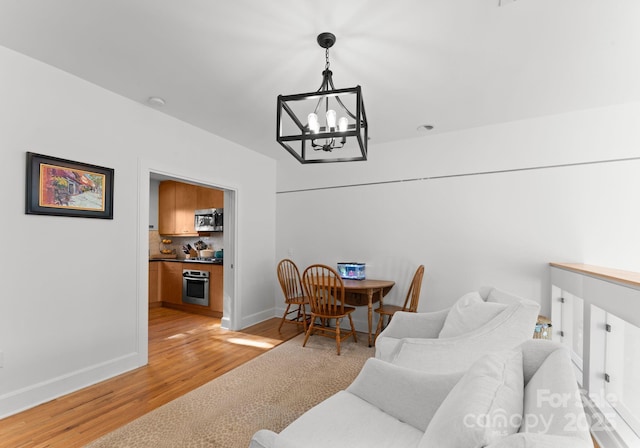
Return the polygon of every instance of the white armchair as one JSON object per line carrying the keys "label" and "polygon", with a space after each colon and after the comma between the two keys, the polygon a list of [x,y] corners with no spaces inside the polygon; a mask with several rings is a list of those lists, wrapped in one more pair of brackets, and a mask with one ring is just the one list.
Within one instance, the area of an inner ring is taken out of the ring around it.
{"label": "white armchair", "polygon": [[397,312],[388,326],[376,339],[376,358],[391,362],[397,365],[423,371],[441,373],[466,371],[473,362],[486,353],[514,347],[527,340],[532,338],[540,307],[538,303],[489,287],[462,296],[451,308],[435,312],[425,313]]}

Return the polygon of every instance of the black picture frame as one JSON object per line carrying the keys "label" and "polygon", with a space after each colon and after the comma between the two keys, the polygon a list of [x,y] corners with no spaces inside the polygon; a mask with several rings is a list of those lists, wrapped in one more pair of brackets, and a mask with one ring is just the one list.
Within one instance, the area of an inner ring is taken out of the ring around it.
{"label": "black picture frame", "polygon": [[31,152],[26,152],[26,214],[47,215],[92,218],[113,219],[114,169],[64,159]]}

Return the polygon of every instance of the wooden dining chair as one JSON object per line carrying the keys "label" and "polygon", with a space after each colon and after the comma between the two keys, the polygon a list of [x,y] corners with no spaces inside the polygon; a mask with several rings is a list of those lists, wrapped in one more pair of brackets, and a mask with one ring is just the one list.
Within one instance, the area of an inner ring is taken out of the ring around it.
{"label": "wooden dining chair", "polygon": [[[302,325],[304,331],[307,332],[307,320],[306,305],[308,305],[309,301],[302,283],[299,271],[295,263],[289,259],[283,259],[278,263],[277,270],[277,275],[285,299],[286,307],[278,328],[279,333],[284,322],[298,325]],[[289,315],[295,313],[291,318]]]}
{"label": "wooden dining chair", "polygon": [[394,305],[388,305],[384,304],[375,309],[375,312],[379,314],[379,317],[376,331],[374,341],[382,330],[385,316],[387,317],[387,326],[396,311],[415,312],[417,311],[421,288],[424,271],[424,265],[420,265],[417,269],[412,280],[403,305],[402,306]]}
{"label": "wooden dining chair", "polygon": [[[316,333],[322,336],[336,339],[337,354],[340,355],[341,342],[351,336],[357,343],[357,337],[351,314],[355,309],[354,307],[344,306],[344,284],[342,279],[334,269],[328,266],[320,264],[316,264],[308,267],[303,274],[303,283],[310,301],[311,321],[306,333],[303,345],[305,347],[310,335]],[[351,330],[345,333],[340,326],[341,321],[344,317],[348,317]],[[331,319],[335,319],[335,328],[329,326],[328,323]],[[315,324],[319,318],[320,325]]]}

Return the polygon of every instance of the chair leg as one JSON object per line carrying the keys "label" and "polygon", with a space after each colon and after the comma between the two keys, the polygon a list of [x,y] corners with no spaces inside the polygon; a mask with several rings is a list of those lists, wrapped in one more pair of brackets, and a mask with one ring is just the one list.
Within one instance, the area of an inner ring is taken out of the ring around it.
{"label": "chair leg", "polygon": [[[278,330],[280,332],[283,325],[286,321],[291,323],[302,324],[304,333],[307,331],[307,317],[306,310],[304,305],[298,305],[298,309],[290,310],[292,304],[287,304],[287,306],[279,325]],[[291,319],[287,320],[287,316],[292,313],[296,313],[296,317]]]}
{"label": "chair leg", "polygon": [[354,342],[358,343],[357,342],[357,338],[355,328],[352,319],[351,314],[348,315],[351,328],[351,331],[353,336]]}
{"label": "chair leg", "polygon": [[336,335],[337,354],[339,357],[340,353],[340,345],[341,341],[340,334],[340,319],[336,319],[336,331],[335,329]]}
{"label": "chair leg", "polygon": [[296,310],[296,315],[295,320],[291,320],[294,322],[298,325],[302,324],[303,328],[303,330],[306,334],[306,317],[304,307],[304,305],[298,305],[297,309]]}
{"label": "chair leg", "polygon": [[288,315],[291,304],[287,304],[287,306],[282,318],[280,322],[280,324],[278,328],[278,332],[282,331],[281,330],[281,328],[285,320],[287,315]]}
{"label": "chair leg", "polygon": [[300,310],[302,310],[303,328],[303,329],[306,334],[307,328],[307,318],[305,306],[304,304],[299,306],[299,316],[300,314]]}
{"label": "chair leg", "polygon": [[305,347],[309,337],[313,330],[315,322],[315,319],[312,314],[311,322],[309,327],[306,332],[305,338],[303,342],[303,347]]}
{"label": "chair leg", "polygon": [[374,338],[374,344],[375,346],[375,341],[382,330],[384,315],[380,313],[379,316],[378,322]]}

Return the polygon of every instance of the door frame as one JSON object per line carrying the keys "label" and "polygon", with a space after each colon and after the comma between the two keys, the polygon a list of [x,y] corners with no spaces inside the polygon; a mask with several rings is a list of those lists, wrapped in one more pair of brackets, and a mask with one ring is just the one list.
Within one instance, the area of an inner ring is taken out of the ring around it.
{"label": "door frame", "polygon": [[223,236],[224,246],[223,305],[223,316],[221,320],[221,328],[237,329],[239,319],[238,306],[235,293],[237,289],[236,261],[238,228],[237,211],[238,191],[237,187],[215,183],[210,180],[198,179],[174,169],[169,170],[157,168],[152,168],[148,162],[139,159],[138,166],[138,235],[137,242],[138,266],[136,278],[138,295],[137,300],[137,352],[146,365],[148,361],[148,303],[149,225],[150,191],[151,177],[173,180],[224,190],[225,209],[224,218],[225,231]]}

